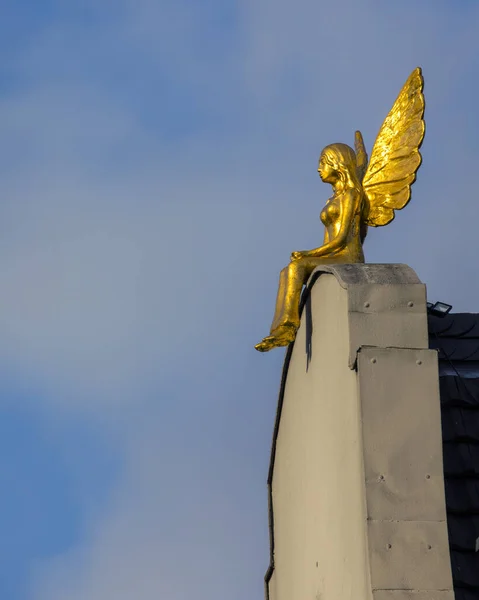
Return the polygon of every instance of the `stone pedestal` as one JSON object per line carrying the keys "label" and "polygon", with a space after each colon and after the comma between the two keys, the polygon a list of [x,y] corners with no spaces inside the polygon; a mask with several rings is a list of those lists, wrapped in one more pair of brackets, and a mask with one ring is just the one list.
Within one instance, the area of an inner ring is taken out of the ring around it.
{"label": "stone pedestal", "polygon": [[308,284],[297,341],[287,350],[276,423],[269,476],[271,561],[266,577],[266,596],[271,600],[453,600],[444,495],[437,354],[428,349],[428,338],[425,287],[410,268],[404,265],[337,265],[317,268]]}

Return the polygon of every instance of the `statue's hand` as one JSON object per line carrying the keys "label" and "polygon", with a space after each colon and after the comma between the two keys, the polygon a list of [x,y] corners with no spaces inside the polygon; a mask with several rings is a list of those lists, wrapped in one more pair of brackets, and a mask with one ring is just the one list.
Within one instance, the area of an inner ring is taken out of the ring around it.
{"label": "statue's hand", "polygon": [[295,261],[303,258],[307,256],[308,254],[307,252],[303,251],[295,251],[291,253],[291,261]]}

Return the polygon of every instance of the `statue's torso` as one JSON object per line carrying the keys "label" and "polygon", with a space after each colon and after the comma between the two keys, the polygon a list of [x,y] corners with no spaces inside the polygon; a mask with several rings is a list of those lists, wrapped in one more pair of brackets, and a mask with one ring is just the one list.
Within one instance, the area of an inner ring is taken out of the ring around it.
{"label": "statue's torso", "polygon": [[339,222],[341,214],[341,208],[340,199],[334,196],[329,199],[326,205],[321,212],[320,218],[323,224],[329,228],[332,224],[334,227],[334,223]]}
{"label": "statue's torso", "polygon": [[[334,253],[335,257],[339,254],[345,254],[351,262],[364,262],[364,256],[360,237],[361,215],[361,203],[358,203],[358,208],[355,213],[352,220],[348,236],[346,247],[338,252]],[[330,243],[338,236],[341,226],[342,199],[343,194],[339,194],[331,197],[321,212],[320,218],[327,230]]]}

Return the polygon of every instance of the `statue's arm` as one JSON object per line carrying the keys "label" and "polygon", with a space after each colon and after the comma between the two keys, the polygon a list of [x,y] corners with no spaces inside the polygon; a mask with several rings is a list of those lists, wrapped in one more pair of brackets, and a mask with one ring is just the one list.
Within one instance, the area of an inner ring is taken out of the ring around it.
{"label": "statue's arm", "polygon": [[329,237],[329,232],[327,227],[325,225],[324,230],[323,245],[325,245],[330,242]]}
{"label": "statue's arm", "polygon": [[316,249],[299,253],[304,257],[323,257],[342,249],[345,247],[352,224],[353,217],[355,213],[356,205],[360,198],[358,192],[354,190],[349,190],[343,194],[340,229],[336,237],[330,240],[326,230],[325,236],[325,240],[322,246]]}

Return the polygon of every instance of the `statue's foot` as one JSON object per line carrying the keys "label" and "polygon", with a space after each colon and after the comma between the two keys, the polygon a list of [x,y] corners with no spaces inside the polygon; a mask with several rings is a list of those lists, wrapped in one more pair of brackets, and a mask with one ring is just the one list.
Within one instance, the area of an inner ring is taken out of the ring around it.
{"label": "statue's foot", "polygon": [[288,345],[286,344],[282,344],[278,343],[278,340],[273,336],[266,336],[261,342],[256,345],[255,344],[255,349],[260,352],[266,352],[270,350],[275,347],[277,347],[281,345]]}
{"label": "statue's foot", "polygon": [[266,352],[272,349],[272,348],[286,346],[293,342],[296,336],[297,328],[291,324],[287,324],[276,328],[271,335],[264,338],[260,343],[255,346],[255,349],[261,352]]}

